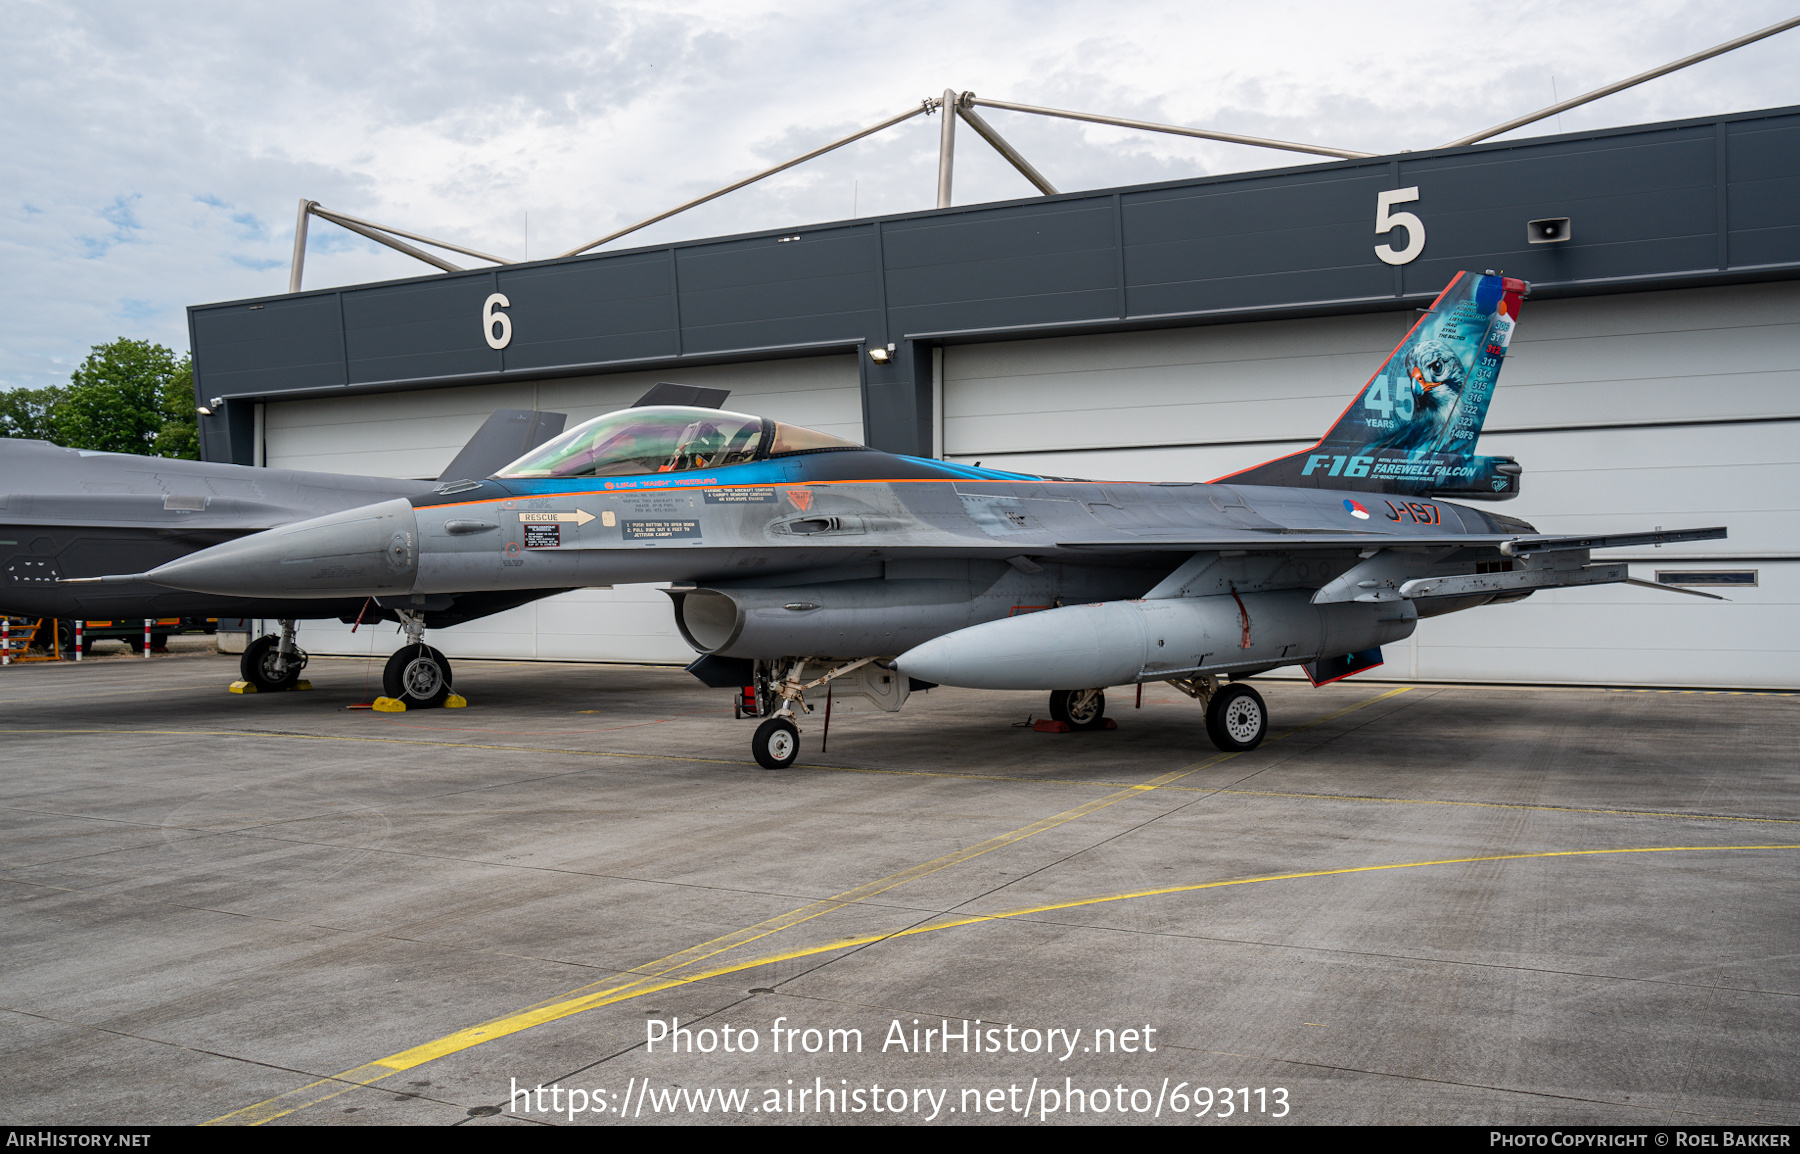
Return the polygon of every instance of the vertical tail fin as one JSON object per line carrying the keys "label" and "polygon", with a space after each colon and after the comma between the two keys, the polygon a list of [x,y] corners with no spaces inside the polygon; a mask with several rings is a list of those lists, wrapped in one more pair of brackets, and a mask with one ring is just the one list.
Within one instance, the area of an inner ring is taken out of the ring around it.
{"label": "vertical tail fin", "polygon": [[560,435],[567,418],[565,414],[515,409],[496,409],[459,452],[438,479],[444,481],[486,478],[538,446]]}
{"label": "vertical tail fin", "polygon": [[1528,286],[1523,280],[1463,272],[1451,282],[1320,441],[1311,448],[1223,478],[1234,483],[1346,489],[1412,495],[1433,494],[1504,500],[1517,495],[1520,470],[1510,458],[1476,456],[1474,451]]}

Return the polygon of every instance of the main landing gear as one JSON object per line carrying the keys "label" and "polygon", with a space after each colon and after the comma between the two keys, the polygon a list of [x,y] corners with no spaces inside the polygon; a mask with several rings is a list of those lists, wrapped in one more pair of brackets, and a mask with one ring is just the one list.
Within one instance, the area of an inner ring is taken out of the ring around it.
{"label": "main landing gear", "polygon": [[434,648],[419,642],[406,645],[391,655],[383,670],[383,693],[388,698],[402,702],[409,708],[424,708],[442,706],[450,695],[452,682],[451,668],[443,654]]}
{"label": "main landing gear", "polygon": [[[869,658],[830,667],[822,676],[805,679],[830,663],[810,658],[754,662],[753,685],[745,687],[736,715],[762,718],[752,740],[752,755],[762,768],[774,770],[793,766],[799,753],[800,719],[814,709],[805,699],[807,692],[850,674],[857,674],[839,685],[839,697],[858,692],[889,712],[898,709],[905,699],[903,676]],[[1226,683],[1211,674],[1167,682],[1203,704],[1207,734],[1218,749],[1231,754],[1257,749],[1268,733],[1268,707],[1256,689],[1244,682]],[[1100,730],[1114,727],[1105,716],[1106,701],[1104,689],[1057,690],[1050,695],[1050,721],[1037,722],[1039,731]]]}
{"label": "main landing gear", "polygon": [[280,621],[281,634],[261,636],[247,646],[240,660],[241,680],[231,687],[233,692],[277,692],[312,688],[301,676],[309,658],[295,643],[295,628],[293,619],[284,619]]}
{"label": "main landing gear", "polygon": [[1052,719],[1067,724],[1071,730],[1095,730],[1105,728],[1105,695],[1102,689],[1055,690],[1050,694],[1049,711]]}
{"label": "main landing gear", "polygon": [[389,657],[383,671],[383,695],[372,704],[374,709],[385,712],[438,707],[462,707],[467,701],[452,692],[452,673],[450,664],[441,652],[423,642],[424,614],[411,610],[396,610],[408,642]]}
{"label": "main landing gear", "polygon": [[[796,761],[799,750],[799,717],[812,712],[813,707],[805,701],[805,692],[826,684],[876,661],[874,656],[835,666],[823,675],[807,682],[801,679],[810,659],[793,659],[785,676],[777,679],[771,671],[788,664],[787,660],[756,663],[754,695],[757,708],[766,708],[768,703],[779,700],[772,714],[758,726],[752,741],[752,754],[761,768],[773,770],[788,768]],[[898,709],[906,694],[896,691],[890,703],[880,705],[886,709]]]}
{"label": "main landing gear", "polygon": [[1256,748],[1266,737],[1268,729],[1268,709],[1260,694],[1248,684],[1240,682],[1221,685],[1216,676],[1207,675],[1199,677],[1171,680],[1167,683],[1203,703],[1208,736],[1216,747],[1223,752],[1245,752]]}

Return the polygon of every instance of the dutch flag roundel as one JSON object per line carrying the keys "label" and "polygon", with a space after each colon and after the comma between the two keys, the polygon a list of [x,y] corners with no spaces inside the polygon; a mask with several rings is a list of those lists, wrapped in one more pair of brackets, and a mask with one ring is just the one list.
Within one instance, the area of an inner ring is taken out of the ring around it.
{"label": "dutch flag roundel", "polygon": [[1351,499],[1343,499],[1343,506],[1351,515],[1358,519],[1368,519],[1370,515],[1367,510],[1361,503]]}

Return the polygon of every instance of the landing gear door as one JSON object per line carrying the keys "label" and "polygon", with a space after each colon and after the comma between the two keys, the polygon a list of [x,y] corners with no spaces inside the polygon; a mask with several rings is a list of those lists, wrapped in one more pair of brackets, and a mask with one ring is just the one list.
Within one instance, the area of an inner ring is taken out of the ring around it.
{"label": "landing gear door", "polygon": [[[832,680],[829,684],[829,693],[839,708],[850,706],[853,710],[860,702],[846,702],[846,698],[865,700],[884,712],[898,712],[909,696],[910,678],[896,670],[882,667],[876,663],[870,663]],[[809,701],[817,708],[823,686],[808,693]],[[807,679],[820,676],[826,669],[808,670]]]}

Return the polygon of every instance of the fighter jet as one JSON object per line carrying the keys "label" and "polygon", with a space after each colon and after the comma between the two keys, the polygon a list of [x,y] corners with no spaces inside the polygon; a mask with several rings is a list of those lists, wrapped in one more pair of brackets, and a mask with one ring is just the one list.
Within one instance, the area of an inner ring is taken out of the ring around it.
{"label": "fighter jet", "polygon": [[764,417],[684,406],[635,407],[587,422],[482,480],[460,481],[224,543],[143,573],[119,578],[223,595],[281,598],[446,598],[455,592],[667,581],[679,632],[701,656],[689,669],[709,685],[739,689],[739,713],[762,718],[751,751],[767,769],[794,763],[801,724],[827,685],[895,711],[922,686],[1049,691],[1052,718],[1075,729],[1103,726],[1106,688],[1164,680],[1201,702],[1210,739],[1223,750],[1252,750],[1268,732],[1268,708],[1247,677],[1297,665],[1318,685],[1380,665],[1380,647],[1408,637],[1420,618],[1523,598],[1538,589],[1633,581],[1624,563],[1592,562],[1592,549],[1725,537],[1723,528],[1573,537],[1540,535],[1526,522],[1445,499],[1496,501],[1517,495],[1523,472],[1515,461],[1473,453],[1529,285],[1510,277],[1459,273],[1316,446],[1210,483],[1124,483],[1035,476],[890,454]]}
{"label": "fighter jet", "polygon": [[[279,619],[282,633],[252,640],[239,662],[244,684],[262,693],[296,688],[308,658],[293,642],[296,619],[395,620],[412,608],[405,600],[381,604],[356,596],[323,599],[197,594],[141,582],[99,584],[63,580],[107,573],[127,564],[148,569],[228,540],[376,501],[424,494],[441,482],[264,468],[70,449],[39,440],[0,439],[0,613],[25,617],[132,620],[177,617],[239,617]],[[443,478],[481,476],[563,432],[565,414],[496,409],[453,460]],[[475,619],[562,589],[473,591],[433,602],[423,615],[433,628]],[[450,667],[437,651],[401,652],[391,658],[384,686],[391,696],[405,693],[409,669],[413,686],[448,693]]]}

